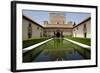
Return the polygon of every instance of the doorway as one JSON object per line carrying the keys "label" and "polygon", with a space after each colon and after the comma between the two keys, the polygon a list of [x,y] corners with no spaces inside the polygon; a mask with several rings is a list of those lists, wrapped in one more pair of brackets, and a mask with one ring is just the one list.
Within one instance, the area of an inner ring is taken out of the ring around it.
{"label": "doorway", "polygon": [[85,31],[84,35],[85,39],[87,37],[87,33]]}
{"label": "doorway", "polygon": [[60,32],[57,32],[56,35],[57,39],[58,38],[61,36]]}

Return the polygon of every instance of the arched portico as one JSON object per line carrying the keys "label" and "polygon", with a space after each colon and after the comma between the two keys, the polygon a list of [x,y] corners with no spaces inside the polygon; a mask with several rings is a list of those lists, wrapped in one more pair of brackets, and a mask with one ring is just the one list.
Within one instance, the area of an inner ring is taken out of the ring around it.
{"label": "arched portico", "polygon": [[58,37],[57,38],[63,37],[63,32],[58,30],[54,32],[54,37]]}

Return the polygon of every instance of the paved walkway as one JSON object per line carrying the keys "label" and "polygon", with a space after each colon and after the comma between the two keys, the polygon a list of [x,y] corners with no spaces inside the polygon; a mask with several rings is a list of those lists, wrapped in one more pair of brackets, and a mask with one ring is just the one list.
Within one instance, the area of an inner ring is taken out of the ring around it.
{"label": "paved walkway", "polygon": [[75,44],[80,46],[84,48],[90,49],[92,47],[87,45],[74,41],[67,38],[63,38],[66,40]]}
{"label": "paved walkway", "polygon": [[53,38],[46,40],[36,44],[23,49],[22,53],[23,52],[24,53],[28,51],[37,47],[53,39]]}

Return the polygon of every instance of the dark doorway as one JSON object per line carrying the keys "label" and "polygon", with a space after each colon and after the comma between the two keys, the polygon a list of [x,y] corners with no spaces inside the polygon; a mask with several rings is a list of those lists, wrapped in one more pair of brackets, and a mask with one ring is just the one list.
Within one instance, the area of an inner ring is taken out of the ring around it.
{"label": "dark doorway", "polygon": [[85,31],[84,35],[85,39],[87,37],[87,33]]}
{"label": "dark doorway", "polygon": [[84,24],[83,33],[84,31],[84,38],[88,37],[87,36],[87,31],[86,24]]}
{"label": "dark doorway", "polygon": [[56,38],[57,36],[59,39],[60,35],[60,32],[57,32],[56,34]]}

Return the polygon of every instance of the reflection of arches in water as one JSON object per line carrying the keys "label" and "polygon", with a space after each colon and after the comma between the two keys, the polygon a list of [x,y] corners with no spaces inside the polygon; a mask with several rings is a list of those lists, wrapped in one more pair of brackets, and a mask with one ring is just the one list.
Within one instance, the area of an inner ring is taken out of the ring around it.
{"label": "reflection of arches in water", "polygon": [[54,41],[54,48],[61,49],[61,48],[63,45],[63,39],[59,38],[55,38]]}
{"label": "reflection of arches in water", "polygon": [[63,61],[65,59],[61,58],[57,58],[57,61]]}

